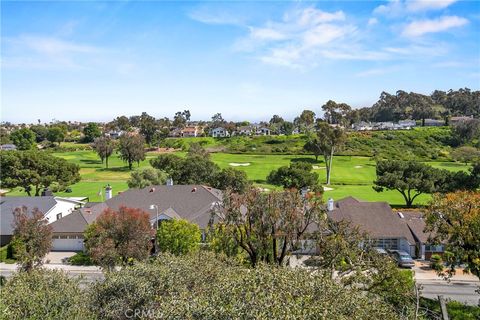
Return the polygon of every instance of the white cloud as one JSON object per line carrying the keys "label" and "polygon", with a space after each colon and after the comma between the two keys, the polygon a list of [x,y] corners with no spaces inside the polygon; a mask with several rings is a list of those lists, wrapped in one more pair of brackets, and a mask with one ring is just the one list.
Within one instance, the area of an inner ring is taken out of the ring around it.
{"label": "white cloud", "polygon": [[452,4],[459,0],[411,0],[407,1],[403,0],[390,0],[387,4],[381,5],[375,8],[373,12],[375,14],[390,16],[401,16],[405,15],[409,13],[413,13],[445,9]]}
{"label": "white cloud", "polygon": [[251,27],[250,30],[250,36],[253,38],[261,40],[282,40],[287,38],[287,34],[286,36],[283,32],[270,28],[257,28]]}
{"label": "white cloud", "polygon": [[376,25],[378,23],[378,19],[376,18],[370,18],[368,21],[367,25],[370,26]]}
{"label": "white cloud", "polygon": [[394,72],[394,71],[398,70],[398,68],[394,66],[393,67],[377,68],[369,69],[355,74],[356,77],[366,77],[382,75]]}
{"label": "white cloud", "polygon": [[459,27],[466,25],[469,21],[464,18],[456,16],[445,16],[435,19],[418,20],[410,23],[406,26],[402,32],[402,35],[406,37],[416,37],[421,36],[428,33],[433,33],[445,31],[452,28]]}
{"label": "white cloud", "polygon": [[73,42],[51,37],[37,36],[27,35],[23,35],[13,39],[9,39],[10,43],[16,46],[27,48],[39,53],[49,55],[61,55],[67,53],[93,53],[98,51],[98,48],[88,45],[80,44]]}
{"label": "white cloud", "polygon": [[421,11],[434,10],[438,10],[443,9],[447,7],[456,2],[458,1],[456,0],[414,0],[406,2],[406,6],[407,10],[414,12]]}

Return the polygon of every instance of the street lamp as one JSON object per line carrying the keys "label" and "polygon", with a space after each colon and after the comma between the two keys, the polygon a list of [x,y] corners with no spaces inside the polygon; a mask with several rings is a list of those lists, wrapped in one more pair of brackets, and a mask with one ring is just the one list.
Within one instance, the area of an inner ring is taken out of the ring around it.
{"label": "street lamp", "polygon": [[157,205],[153,204],[151,204],[149,208],[151,209],[149,210],[153,210],[156,209],[156,228],[158,231],[158,221],[159,209]]}
{"label": "street lamp", "polygon": [[[156,233],[158,233],[158,221],[159,209],[157,205],[153,204],[151,204],[149,208],[152,210],[156,209]],[[154,248],[156,254],[158,252],[157,243],[157,235],[155,235],[154,240]]]}

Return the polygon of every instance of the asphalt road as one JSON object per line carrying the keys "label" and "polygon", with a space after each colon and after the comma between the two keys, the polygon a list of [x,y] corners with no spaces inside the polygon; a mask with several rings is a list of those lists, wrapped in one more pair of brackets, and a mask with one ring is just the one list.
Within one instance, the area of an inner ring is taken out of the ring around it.
{"label": "asphalt road", "polygon": [[449,283],[443,280],[425,280],[423,281],[417,281],[417,283],[421,284],[423,288],[422,287],[421,295],[426,298],[437,299],[439,295],[443,295],[447,299],[455,300],[469,305],[478,305],[480,302],[480,295],[474,291],[478,289],[478,284],[470,282],[462,281],[452,281]]}

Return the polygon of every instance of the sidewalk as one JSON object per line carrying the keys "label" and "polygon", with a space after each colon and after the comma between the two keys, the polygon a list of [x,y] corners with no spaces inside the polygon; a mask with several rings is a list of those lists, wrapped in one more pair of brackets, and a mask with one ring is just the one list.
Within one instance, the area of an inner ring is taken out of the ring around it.
{"label": "sidewalk", "polygon": [[[43,267],[47,269],[54,269],[63,270],[67,272],[84,273],[102,273],[100,267],[96,266],[76,266],[61,264],[44,264]],[[12,272],[17,271],[18,265],[16,264],[12,264],[0,263],[0,271],[8,271]]]}

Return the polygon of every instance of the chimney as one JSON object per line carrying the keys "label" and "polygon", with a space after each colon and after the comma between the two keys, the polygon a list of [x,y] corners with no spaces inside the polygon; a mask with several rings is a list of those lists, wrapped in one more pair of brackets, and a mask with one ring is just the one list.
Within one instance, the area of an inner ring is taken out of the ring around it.
{"label": "chimney", "polygon": [[106,200],[108,200],[112,198],[112,188],[108,183],[107,186],[105,188],[105,196]]}
{"label": "chimney", "polygon": [[167,179],[166,184],[168,186],[173,186],[173,180],[171,177]]}
{"label": "chimney", "polygon": [[327,210],[329,211],[333,211],[334,209],[334,201],[331,197],[330,199],[329,197],[327,205]]}
{"label": "chimney", "polygon": [[48,187],[46,188],[42,191],[41,196],[53,196],[53,193]]}

